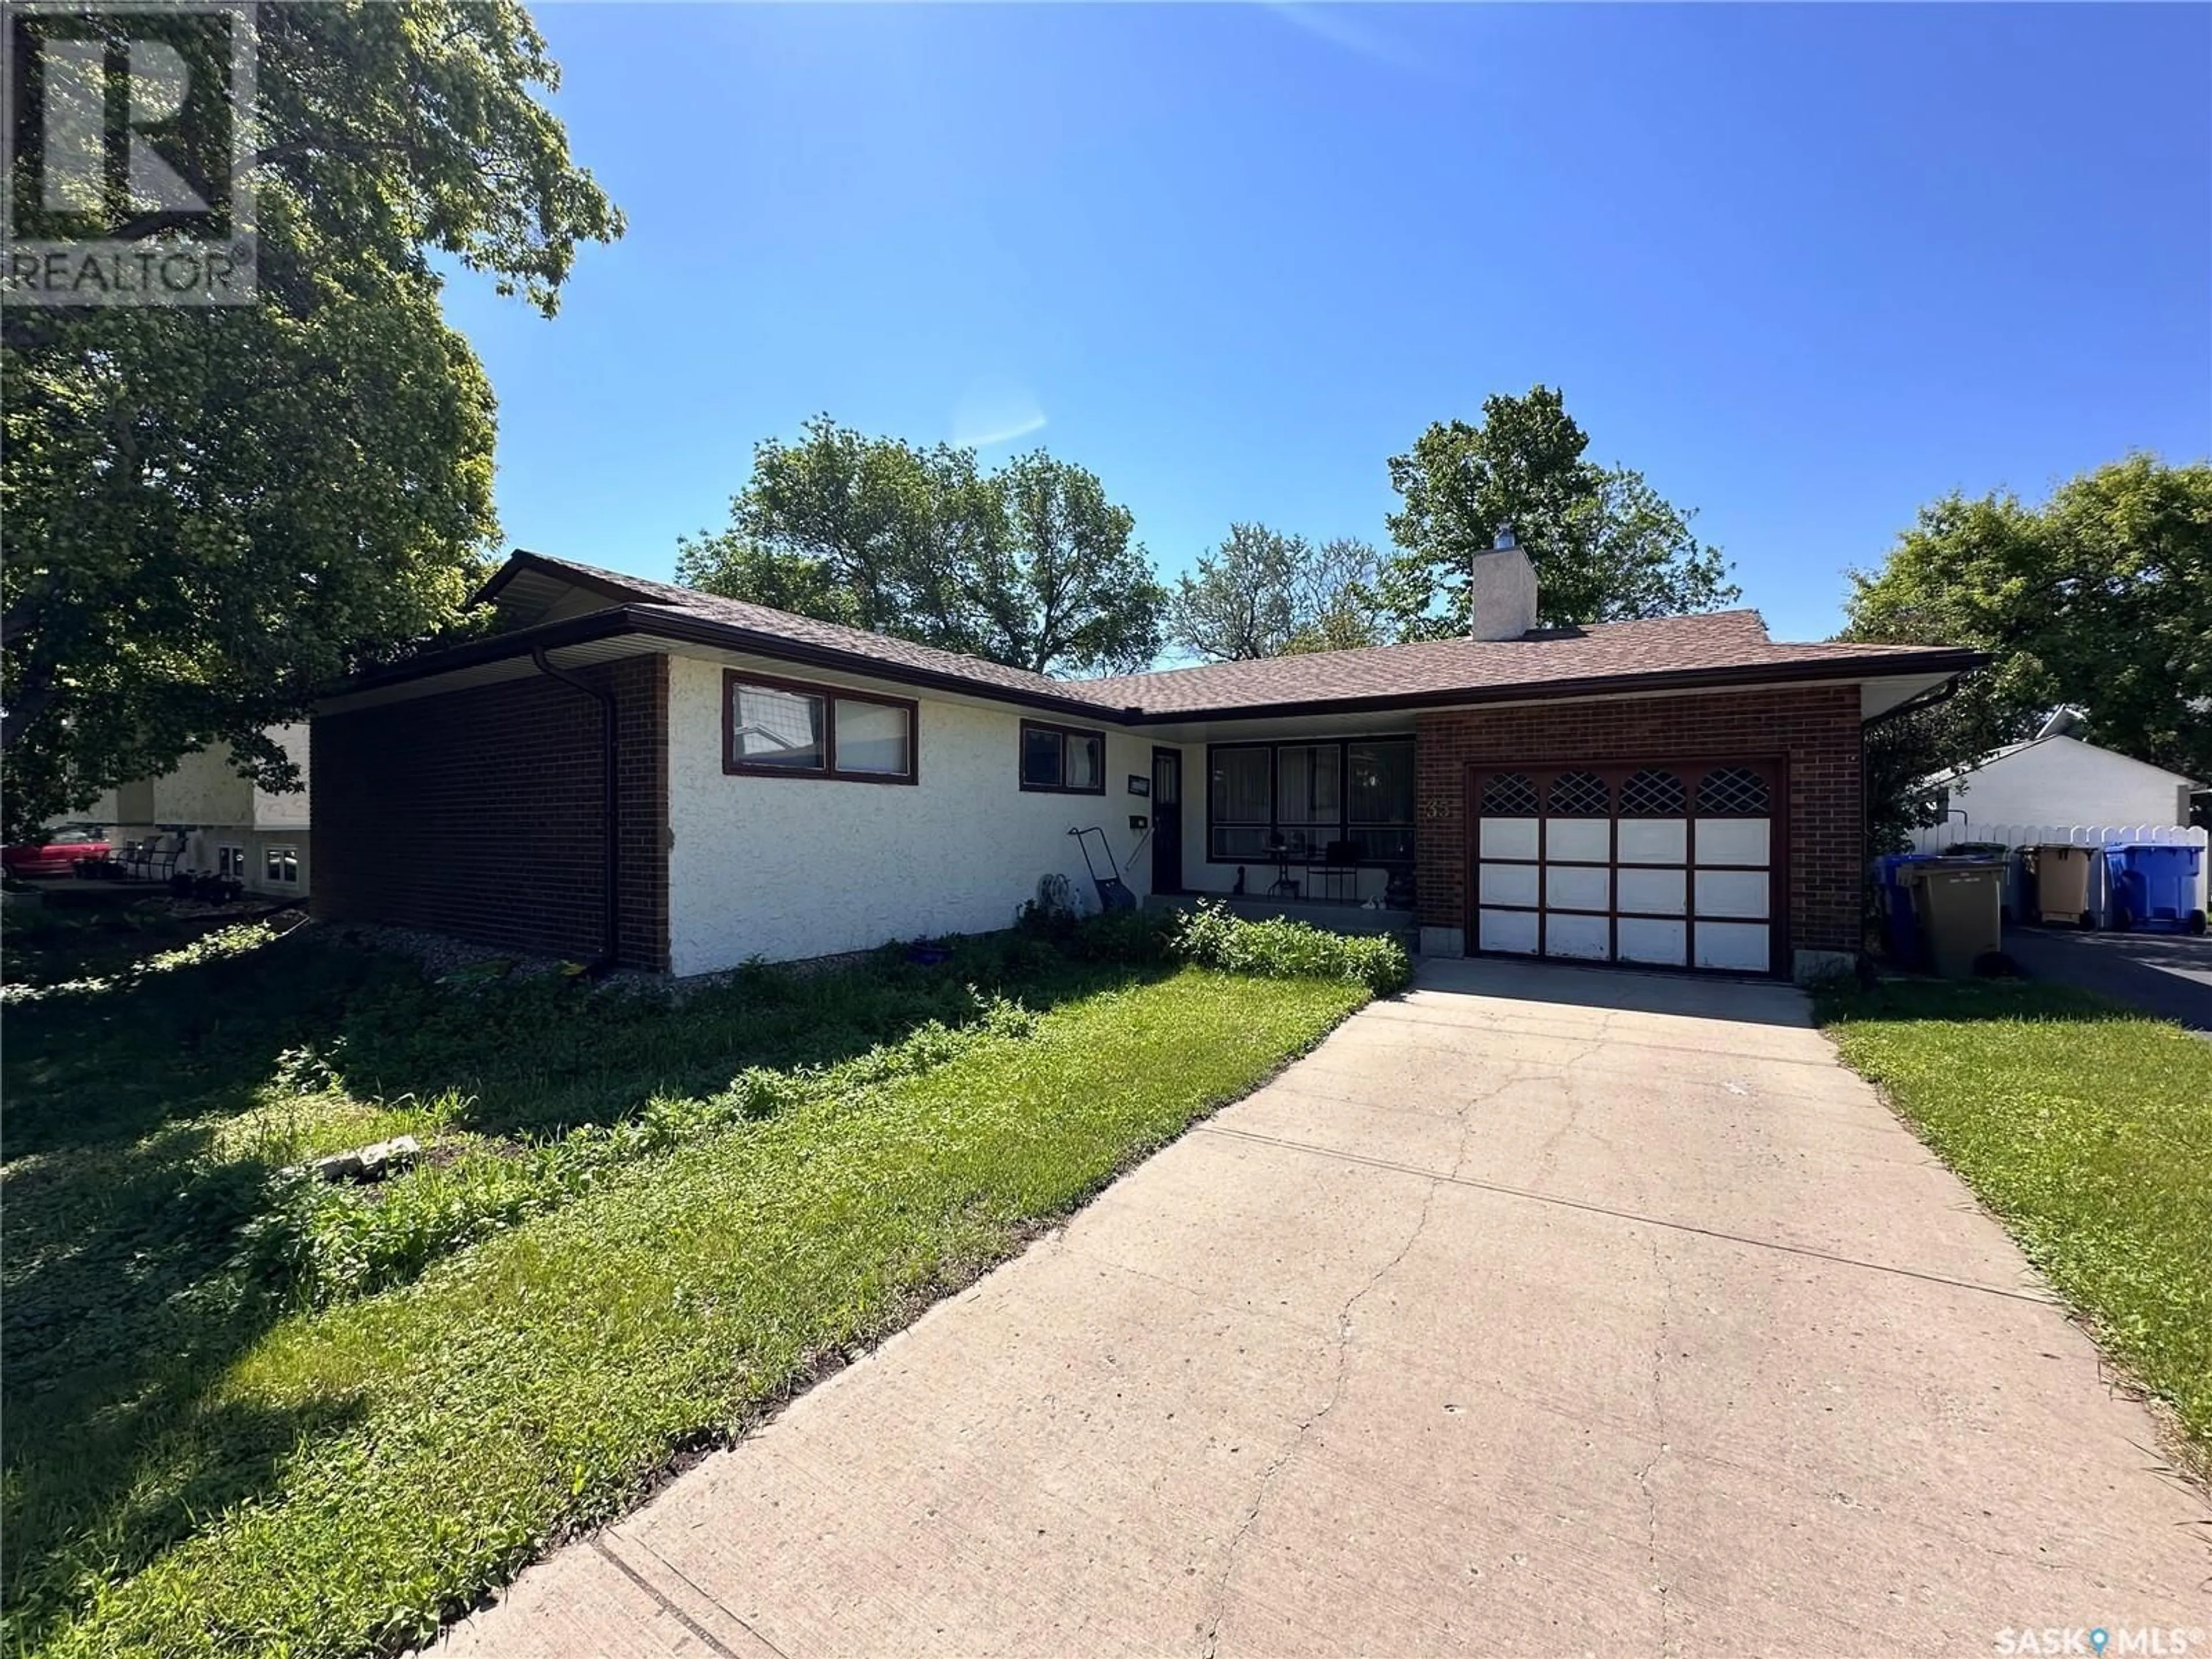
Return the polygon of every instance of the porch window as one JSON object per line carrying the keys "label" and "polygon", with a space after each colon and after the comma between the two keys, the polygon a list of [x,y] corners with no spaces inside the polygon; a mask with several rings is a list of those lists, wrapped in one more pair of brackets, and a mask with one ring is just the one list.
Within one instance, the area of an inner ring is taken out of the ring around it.
{"label": "porch window", "polygon": [[1276,823],[1288,855],[1294,859],[1319,857],[1330,842],[1342,840],[1342,748],[1341,744],[1285,745],[1276,750],[1277,798]]}
{"label": "porch window", "polygon": [[1359,846],[1361,863],[1411,864],[1414,855],[1413,830],[1415,789],[1413,743],[1408,739],[1353,742],[1346,744],[1347,778],[1347,838]]}
{"label": "porch window", "polygon": [[1273,749],[1262,746],[1212,749],[1210,752],[1210,857],[1218,861],[1256,861],[1267,858],[1274,836],[1272,775]]}
{"label": "porch window", "polygon": [[1104,740],[1103,732],[1023,721],[1020,729],[1019,787],[1024,791],[1096,794],[1104,793]]}
{"label": "porch window", "polygon": [[296,884],[299,878],[297,848],[289,846],[270,846],[264,849],[264,878],[267,883],[288,885]]}
{"label": "porch window", "polygon": [[1408,865],[1413,857],[1413,741],[1407,737],[1297,744],[1216,745],[1209,750],[1209,858],[1215,862],[1262,862],[1279,855],[1295,860],[1323,859],[1344,842],[1357,849],[1351,861],[1364,865]]}
{"label": "porch window", "polygon": [[864,696],[836,688],[726,672],[725,773],[913,784],[916,781],[917,704],[905,700]]}

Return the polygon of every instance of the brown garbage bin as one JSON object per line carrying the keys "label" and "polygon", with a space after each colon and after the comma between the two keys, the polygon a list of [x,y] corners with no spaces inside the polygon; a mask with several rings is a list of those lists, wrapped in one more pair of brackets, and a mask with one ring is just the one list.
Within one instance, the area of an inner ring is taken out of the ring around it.
{"label": "brown garbage bin", "polygon": [[2003,863],[1983,859],[1942,859],[1907,866],[1903,873],[1911,888],[1916,915],[1930,961],[1938,974],[1953,978],[1971,977],[1978,957],[2001,949]]}
{"label": "brown garbage bin", "polygon": [[2092,849],[2085,846],[2069,844],[2039,844],[2030,849],[2029,862],[2035,882],[2036,908],[2042,922],[2086,925],[2088,916],[2088,890]]}

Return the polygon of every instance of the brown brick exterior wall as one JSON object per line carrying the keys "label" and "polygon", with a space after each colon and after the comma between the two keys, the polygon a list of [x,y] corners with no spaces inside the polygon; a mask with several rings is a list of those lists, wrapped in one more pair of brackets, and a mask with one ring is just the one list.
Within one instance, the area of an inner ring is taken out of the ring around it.
{"label": "brown brick exterior wall", "polygon": [[1790,794],[1787,828],[1790,949],[1856,951],[1861,944],[1861,868],[1863,856],[1861,701],[1856,685],[1601,701],[1595,700],[1423,714],[1417,721],[1419,918],[1425,927],[1467,927],[1468,842],[1464,795],[1467,769],[1474,763],[1663,760],[1672,757],[1778,757],[1787,762]]}
{"label": "brown brick exterior wall", "polygon": [[[581,959],[598,955],[604,938],[602,707],[598,700],[547,676],[523,679],[315,718],[311,739],[316,865],[312,908],[319,917],[417,927],[524,951]],[[621,964],[662,972],[668,967],[667,672],[665,656],[646,654],[579,671],[586,682],[611,686],[617,696]]]}

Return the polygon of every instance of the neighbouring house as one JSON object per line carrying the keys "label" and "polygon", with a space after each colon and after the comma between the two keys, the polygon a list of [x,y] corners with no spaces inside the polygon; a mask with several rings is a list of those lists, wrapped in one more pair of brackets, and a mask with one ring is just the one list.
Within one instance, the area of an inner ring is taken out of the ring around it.
{"label": "neighbouring house", "polygon": [[1137,893],[1395,903],[1428,953],[1479,951],[1784,975],[1848,961],[1861,942],[1863,730],[1984,660],[1961,648],[1773,642],[1753,611],[1540,630],[1527,556],[1504,547],[1475,560],[1475,637],[1067,682],[661,583],[519,551],[480,592],[496,624],[485,636],[359,676],[319,703],[312,724],[319,836],[314,908],[321,916],[430,927],[503,946],[689,975],[745,962],[814,957],[907,938],[1006,927],[1048,875],[1091,889],[1073,829],[1099,826]]}
{"label": "neighbouring house", "polygon": [[240,774],[228,746],[219,744],[186,754],[169,772],[126,783],[104,795],[88,817],[107,824],[112,855],[121,860],[129,843],[183,842],[173,868],[237,879],[249,891],[276,897],[305,897],[311,890],[311,836],[307,724],[270,727],[268,733],[301,769],[302,788],[294,792],[271,793]]}
{"label": "neighbouring house", "polygon": [[2048,727],[2041,736],[1998,748],[1976,760],[1923,781],[1943,792],[1948,832],[1960,840],[1978,839],[1978,828],[2022,826],[2148,827],[2189,824],[2191,796],[2203,787],[2185,777]]}

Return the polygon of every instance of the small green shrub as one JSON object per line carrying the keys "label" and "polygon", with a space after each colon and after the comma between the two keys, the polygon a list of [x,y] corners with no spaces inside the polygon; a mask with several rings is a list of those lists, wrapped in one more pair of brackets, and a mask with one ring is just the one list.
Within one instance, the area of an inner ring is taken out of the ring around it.
{"label": "small green shrub", "polygon": [[1344,936],[1279,917],[1254,921],[1238,917],[1221,905],[1201,902],[1177,921],[1170,945],[1176,956],[1197,965],[1222,971],[1266,977],[1333,979],[1362,985],[1375,995],[1389,994],[1402,988],[1412,978],[1412,963],[1401,944],[1389,936]]}
{"label": "small green shrub", "polygon": [[1180,919],[1174,910],[1139,908],[1134,910],[1108,912],[1083,919],[1066,944],[1069,953],[1083,960],[1143,964],[1168,963],[1173,959],[1173,945]]}

